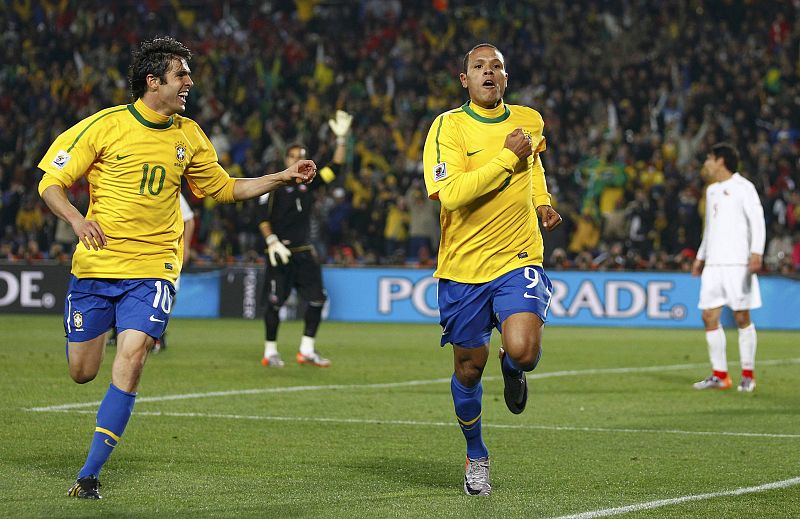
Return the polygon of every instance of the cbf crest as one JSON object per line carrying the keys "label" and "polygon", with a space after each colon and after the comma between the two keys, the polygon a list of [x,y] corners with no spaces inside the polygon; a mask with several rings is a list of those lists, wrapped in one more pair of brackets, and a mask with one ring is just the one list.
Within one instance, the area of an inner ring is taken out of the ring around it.
{"label": "cbf crest", "polygon": [[74,311],[72,317],[72,321],[75,328],[79,330],[83,328],[83,316],[81,312],[79,311]]}
{"label": "cbf crest", "polygon": [[186,154],[187,150],[186,146],[183,142],[179,142],[175,144],[176,154],[176,158],[178,162],[175,166],[183,166],[183,163],[186,159]]}

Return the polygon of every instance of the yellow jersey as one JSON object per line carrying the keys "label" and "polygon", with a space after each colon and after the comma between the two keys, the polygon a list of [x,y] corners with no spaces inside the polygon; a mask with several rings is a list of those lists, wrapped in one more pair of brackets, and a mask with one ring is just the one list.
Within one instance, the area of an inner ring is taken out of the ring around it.
{"label": "yellow jersey", "polygon": [[[503,148],[506,136],[518,127],[530,136],[537,152],[544,151],[543,120],[538,112],[525,106],[501,104],[490,111],[469,102],[461,107],[441,114],[434,120],[427,137],[423,154],[425,184],[430,198],[441,200],[441,239],[435,276],[464,283],[485,283],[521,266],[541,265],[543,260],[543,244],[535,207],[552,204],[547,190],[542,163],[538,153],[521,162],[511,150]],[[440,192],[447,189],[448,200],[440,199]]]}
{"label": "yellow jersey", "polygon": [[79,242],[73,255],[72,272],[77,278],[111,278],[120,279],[157,278],[175,282],[181,269],[183,222],[180,212],[179,198],[182,174],[186,176],[193,191],[199,196],[208,195],[221,202],[232,202],[234,181],[220,165],[212,144],[197,123],[180,115],[164,116],[150,109],[139,99],[135,103],[105,109],[81,121],[58,137],[38,165],[45,173],[38,187],[40,195],[48,186],[57,185],[67,188],[85,174],[88,180],[90,200],[86,218],[97,222],[107,237],[107,246],[100,250],[87,249]]}

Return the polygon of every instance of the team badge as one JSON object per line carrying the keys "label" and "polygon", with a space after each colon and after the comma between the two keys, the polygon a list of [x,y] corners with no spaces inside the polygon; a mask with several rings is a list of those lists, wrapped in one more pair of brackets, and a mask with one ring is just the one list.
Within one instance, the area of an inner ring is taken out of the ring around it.
{"label": "team badge", "polygon": [[186,152],[187,150],[185,144],[179,141],[176,145],[176,157],[179,163],[180,162],[184,162],[186,158]]}
{"label": "team badge", "polygon": [[81,329],[83,326],[83,316],[81,312],[79,311],[75,311],[72,316],[73,324],[74,325],[76,329]]}
{"label": "team badge", "polygon": [[64,168],[69,161],[71,160],[71,156],[67,152],[63,150],[59,150],[55,158],[51,162],[53,166],[60,170]]}
{"label": "team badge", "polygon": [[439,181],[447,177],[446,162],[442,162],[433,167],[433,181]]}

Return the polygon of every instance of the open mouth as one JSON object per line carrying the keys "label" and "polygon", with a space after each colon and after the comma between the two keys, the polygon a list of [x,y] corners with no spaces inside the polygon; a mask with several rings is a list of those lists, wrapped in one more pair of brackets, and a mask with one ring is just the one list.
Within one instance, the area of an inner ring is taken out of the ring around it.
{"label": "open mouth", "polygon": [[186,103],[187,101],[188,95],[188,91],[186,92],[182,92],[178,94],[179,99],[180,98],[183,103]]}
{"label": "open mouth", "polygon": [[496,85],[494,81],[488,79],[483,82],[482,86],[486,88],[492,88],[496,87]]}

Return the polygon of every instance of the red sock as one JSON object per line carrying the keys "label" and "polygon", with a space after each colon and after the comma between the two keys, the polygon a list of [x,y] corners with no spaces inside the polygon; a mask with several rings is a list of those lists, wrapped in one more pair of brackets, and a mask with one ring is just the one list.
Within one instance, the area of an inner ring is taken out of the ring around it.
{"label": "red sock", "polygon": [[718,371],[714,370],[712,373],[713,375],[717,377],[721,380],[723,380],[728,377],[728,375],[727,371]]}
{"label": "red sock", "polygon": [[754,378],[753,370],[744,370],[743,368],[742,372],[742,376],[743,378],[745,377]]}

